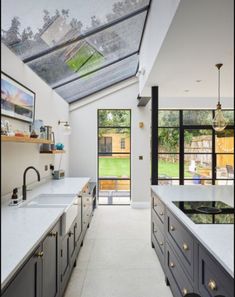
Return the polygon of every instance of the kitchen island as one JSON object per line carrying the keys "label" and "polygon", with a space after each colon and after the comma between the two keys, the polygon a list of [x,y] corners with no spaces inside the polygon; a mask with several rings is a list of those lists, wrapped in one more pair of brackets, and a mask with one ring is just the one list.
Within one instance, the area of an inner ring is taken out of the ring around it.
{"label": "kitchen island", "polygon": [[152,226],[151,236],[153,245],[161,263],[166,276],[167,283],[170,284],[174,296],[183,296],[190,292],[200,293],[202,297],[221,295],[227,297],[233,296],[234,287],[232,283],[234,276],[234,223],[218,224],[200,224],[196,223],[179,208],[176,204],[187,202],[191,203],[194,201],[220,201],[234,208],[234,186],[189,186],[152,186],[152,206],[151,210],[152,218],[151,222]]}
{"label": "kitchen island", "polygon": [[[76,256],[79,249],[78,244],[81,245],[82,237],[89,222],[87,219],[86,224],[82,226],[82,201],[75,203],[76,199],[83,199],[83,195],[87,190],[87,186],[90,178],[66,178],[61,180],[50,180],[36,187],[28,193],[26,201],[17,206],[9,206],[9,200],[5,200],[2,204],[2,209],[1,213],[2,217],[1,230],[1,289],[5,289],[25,263],[29,258],[41,244],[44,239],[49,235],[53,238],[55,235],[51,230],[57,225],[59,226],[56,235],[58,238],[57,246],[62,250],[61,219],[66,209],[70,206],[75,205],[77,212],[77,217],[73,225],[73,230],[69,232],[72,234],[77,230],[79,241],[75,241],[75,236],[70,236],[74,241],[73,246],[75,251],[72,260],[76,262]],[[24,207],[32,201],[39,195],[52,195],[53,199],[57,199],[56,195],[62,198],[64,194],[66,202],[58,206],[49,205],[41,207]],[[67,235],[63,235],[67,242]],[[91,211],[91,206],[89,209],[89,216]],[[88,210],[85,215],[88,217]],[[80,232],[78,227],[80,225]],[[84,199],[88,199],[86,196]]]}

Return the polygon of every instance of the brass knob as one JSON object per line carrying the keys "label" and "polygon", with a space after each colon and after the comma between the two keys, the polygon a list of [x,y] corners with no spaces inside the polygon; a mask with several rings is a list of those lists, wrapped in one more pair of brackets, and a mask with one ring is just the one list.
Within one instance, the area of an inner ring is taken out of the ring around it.
{"label": "brass knob", "polygon": [[162,212],[160,212],[160,214],[162,217],[164,213]]}
{"label": "brass knob", "polygon": [[163,246],[163,242],[161,241],[160,240],[160,245]]}
{"label": "brass knob", "polygon": [[172,262],[170,262],[170,266],[171,268],[175,267],[175,264]]}
{"label": "brass knob", "polygon": [[175,227],[171,225],[170,228],[171,231],[174,231],[175,229]]}
{"label": "brass knob", "polygon": [[187,244],[185,243],[183,243],[183,250],[187,251],[188,249],[189,251],[189,248]]}
{"label": "brass knob", "polygon": [[83,207],[86,207],[86,204],[84,204]]}
{"label": "brass knob", "polygon": [[57,235],[57,232],[51,232],[50,231],[49,236],[54,237],[58,236]]}
{"label": "brass knob", "polygon": [[208,284],[208,287],[213,291],[217,290],[217,285],[215,281],[214,280],[210,280]]}
{"label": "brass knob", "polygon": [[35,255],[36,257],[41,258],[43,257],[43,251],[39,252],[38,251]]}
{"label": "brass knob", "polygon": [[188,294],[188,290],[185,288],[182,289],[183,296],[186,296],[184,295]]}

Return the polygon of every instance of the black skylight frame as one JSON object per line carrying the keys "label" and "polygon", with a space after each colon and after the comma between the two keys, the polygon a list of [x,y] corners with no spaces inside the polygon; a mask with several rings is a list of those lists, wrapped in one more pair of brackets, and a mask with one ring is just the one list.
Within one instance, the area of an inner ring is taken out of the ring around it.
{"label": "black skylight frame", "polygon": [[[38,53],[24,59],[23,58],[23,62],[27,64],[40,58],[64,48],[86,39],[87,38],[114,26],[122,23],[129,19],[133,18],[141,14],[146,13],[140,38],[140,43],[139,41],[138,49],[116,59],[106,64],[91,70],[84,74],[78,77],[73,78],[69,78],[62,83],[52,84],[51,87],[58,92],[59,87],[65,86],[89,75],[96,72],[109,67],[119,62],[129,58],[137,54],[139,54],[141,46],[148,15],[151,4],[151,0],[149,0],[148,4],[136,10],[107,23],[104,24],[94,29],[87,32],[81,34],[75,38],[72,39],[51,47]],[[68,103],[73,103],[93,94],[127,79],[135,76],[138,70],[138,61],[136,67],[131,75],[120,80],[105,86],[90,93],[86,95],[81,97],[77,96],[78,98]],[[67,101],[68,98],[63,97]],[[46,81],[47,85],[49,83]]]}

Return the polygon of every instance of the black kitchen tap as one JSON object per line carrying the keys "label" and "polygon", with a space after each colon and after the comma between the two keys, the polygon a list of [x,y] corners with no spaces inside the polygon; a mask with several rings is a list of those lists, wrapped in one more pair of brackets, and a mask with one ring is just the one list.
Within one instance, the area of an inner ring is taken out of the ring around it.
{"label": "black kitchen tap", "polygon": [[31,169],[35,170],[36,174],[37,172],[38,181],[40,181],[40,174],[38,170],[34,167],[32,166],[30,166],[26,168],[23,175],[23,183],[22,190],[23,200],[26,200],[26,195],[27,197],[26,192],[27,190],[26,185],[26,174],[29,169]]}

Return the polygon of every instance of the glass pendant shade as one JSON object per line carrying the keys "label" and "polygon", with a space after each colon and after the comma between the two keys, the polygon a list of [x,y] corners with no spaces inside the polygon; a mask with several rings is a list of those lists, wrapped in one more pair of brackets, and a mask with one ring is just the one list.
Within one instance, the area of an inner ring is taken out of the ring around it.
{"label": "glass pendant shade", "polygon": [[213,128],[216,132],[220,132],[224,130],[227,124],[227,123],[223,115],[222,108],[221,110],[220,97],[220,68],[224,65],[222,64],[216,64],[215,66],[217,67],[218,71],[218,101],[217,106],[215,112],[215,116],[212,122],[212,126]]}
{"label": "glass pendant shade", "polygon": [[223,113],[221,109],[221,104],[218,103],[217,105],[217,109],[215,111],[215,116],[212,123],[213,129],[218,132],[220,132],[224,130],[226,126],[226,124],[227,124],[225,119],[223,115]]}

